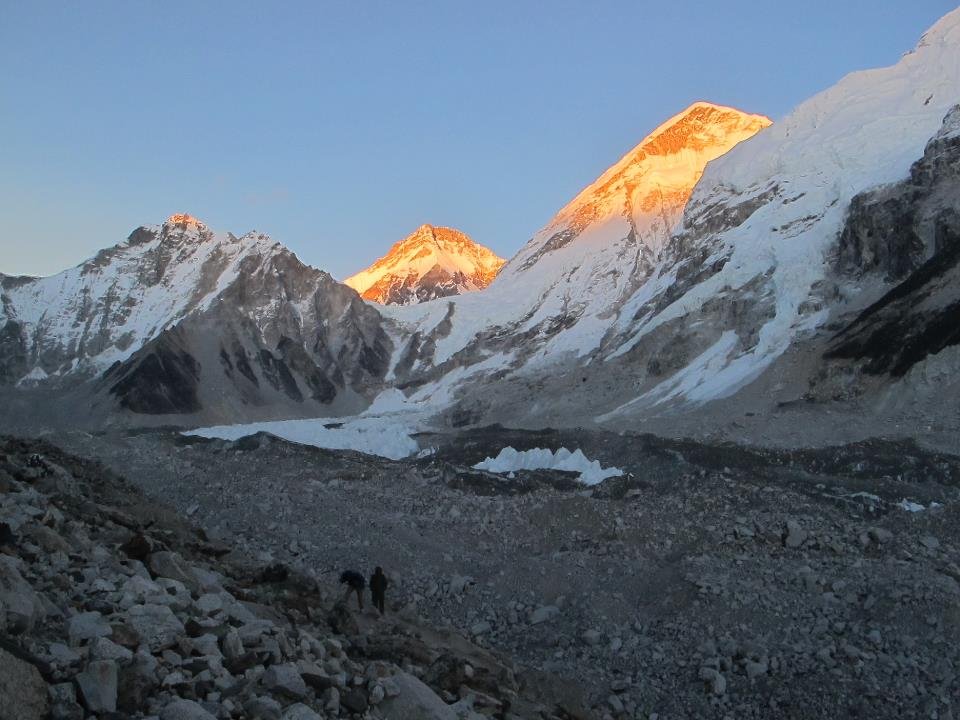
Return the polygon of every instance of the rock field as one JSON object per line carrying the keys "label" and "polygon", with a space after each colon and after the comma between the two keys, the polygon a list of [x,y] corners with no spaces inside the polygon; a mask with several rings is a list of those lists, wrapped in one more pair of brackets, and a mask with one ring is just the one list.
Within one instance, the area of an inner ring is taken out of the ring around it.
{"label": "rock field", "polygon": [[[368,573],[381,564],[391,579],[386,620],[366,611],[337,625],[343,652],[359,664],[376,657],[425,682],[446,704],[493,717],[658,718],[956,717],[960,704],[960,567],[957,563],[960,460],[901,441],[877,441],[809,451],[780,451],[575,431],[509,431],[494,427],[462,435],[421,437],[434,454],[419,460],[390,461],[356,453],[318,450],[262,435],[234,442],[201,440],[163,431],[65,435],[56,442],[72,453],[97,459],[199,528],[212,543],[236,548],[219,562],[242,556],[255,567],[283,566],[316,588],[317,603],[328,609],[338,597],[337,574],[348,566]],[[580,446],[589,457],[625,468],[628,474],[586,489],[561,472],[519,472],[512,480],[469,468],[508,443],[516,448]],[[456,645],[474,677],[445,660],[429,663],[391,636],[415,626],[427,647]],[[373,702],[376,682],[366,681],[368,717],[395,717]],[[264,662],[252,670],[258,690],[276,678]],[[305,631],[324,644],[320,623]],[[330,714],[325,701],[313,704],[313,711]],[[486,657],[488,673],[475,671]]]}

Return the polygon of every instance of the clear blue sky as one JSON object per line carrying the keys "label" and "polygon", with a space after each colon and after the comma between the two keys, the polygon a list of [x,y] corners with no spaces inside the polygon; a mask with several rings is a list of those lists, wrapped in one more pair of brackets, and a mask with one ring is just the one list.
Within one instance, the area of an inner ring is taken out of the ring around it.
{"label": "clear blue sky", "polygon": [[780,118],[799,102],[855,69],[891,64],[956,3],[937,0],[812,0],[794,3],[738,0],[723,2],[501,1],[174,2],[166,0],[83,1],[0,0],[0,272],[49,275],[125,238],[136,225],[158,223],[175,211],[191,212],[215,228],[240,233],[256,227],[292,248],[302,259],[341,278],[367,265],[423,222],[456,226],[508,258],[563,204],[663,120],[701,98]]}

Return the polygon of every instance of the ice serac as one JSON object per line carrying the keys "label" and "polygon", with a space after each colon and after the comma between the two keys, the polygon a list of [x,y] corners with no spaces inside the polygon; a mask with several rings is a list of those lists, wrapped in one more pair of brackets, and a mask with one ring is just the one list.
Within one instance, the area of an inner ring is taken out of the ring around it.
{"label": "ice serac", "polygon": [[84,401],[108,414],[116,409],[145,416],[193,415],[212,420],[318,415],[332,408],[342,412],[363,407],[378,388],[388,366],[391,342],[376,311],[326,273],[301,263],[294,254],[258,231],[239,236],[214,232],[191,215],[177,214],[159,226],[138,228],[124,241],[76,267],[47,278],[2,278],[0,333],[0,385],[28,388],[35,385],[67,391],[85,388]]}
{"label": "ice serac", "polygon": [[487,248],[472,241],[470,237],[456,229],[425,224],[392,247],[387,255],[381,258],[368,268],[346,279],[344,283],[353,288],[365,299],[384,304],[406,305],[482,289],[490,285],[505,261]]}

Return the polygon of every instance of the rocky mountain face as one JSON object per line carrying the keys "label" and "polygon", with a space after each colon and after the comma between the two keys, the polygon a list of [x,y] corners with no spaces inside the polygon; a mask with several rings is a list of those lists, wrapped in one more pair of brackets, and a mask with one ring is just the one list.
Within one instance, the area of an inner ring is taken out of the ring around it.
{"label": "rocky mountain face", "polygon": [[423,225],[391,248],[390,252],[365,270],[346,279],[344,283],[358,292],[363,298],[382,304],[408,305],[482,289],[488,286],[496,276],[505,261],[490,250],[474,242],[465,234],[452,228]]}
{"label": "rocky mountain face", "polygon": [[303,264],[291,253],[259,232],[238,237],[213,232],[194,218],[178,214],[159,227],[142,227],[133,232],[126,242],[102,252],[85,264],[49,278],[4,278],[0,342],[2,380],[9,385],[52,385],[69,388],[89,379],[94,406],[150,415],[197,415],[228,420],[239,415],[316,414],[332,408],[348,410],[363,406],[387,370],[392,344],[376,311],[327,274]]}
{"label": "rocky mountain face", "polygon": [[837,333],[827,357],[861,362],[866,374],[902,377],[916,364],[960,342],[960,249],[960,104],[951,109],[937,135],[929,142],[922,158],[913,166],[907,180],[855,197],[840,239],[838,270],[862,280],[874,276],[893,287]]}

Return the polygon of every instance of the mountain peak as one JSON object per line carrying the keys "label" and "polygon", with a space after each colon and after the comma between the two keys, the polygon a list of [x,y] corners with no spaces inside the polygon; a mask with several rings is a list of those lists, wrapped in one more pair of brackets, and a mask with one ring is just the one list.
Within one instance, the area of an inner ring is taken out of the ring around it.
{"label": "mountain peak", "polygon": [[168,217],[164,224],[166,226],[180,226],[184,229],[200,229],[206,227],[204,223],[195,217],[186,213],[176,213]]}
{"label": "mountain peak", "polygon": [[490,284],[505,261],[487,248],[476,243],[465,233],[454,228],[423,224],[412,233],[392,246],[389,252],[365,270],[343,281],[367,299],[384,304],[412,304],[436,298],[482,289]]}
{"label": "mountain peak", "polygon": [[510,264],[525,269],[539,257],[554,250],[590,225],[601,227],[612,218],[628,217],[636,234],[642,237],[642,243],[655,253],[668,236],[708,163],[772,124],[767,117],[704,101],[697,101],[662,123],[564,207]]}

